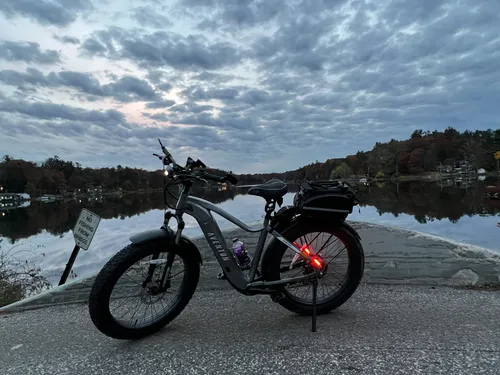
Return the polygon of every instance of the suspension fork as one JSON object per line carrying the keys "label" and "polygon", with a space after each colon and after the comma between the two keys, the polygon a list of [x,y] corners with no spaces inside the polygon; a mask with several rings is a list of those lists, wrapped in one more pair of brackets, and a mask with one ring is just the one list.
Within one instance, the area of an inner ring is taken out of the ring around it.
{"label": "suspension fork", "polygon": [[[155,270],[157,265],[155,264],[151,264],[150,262],[148,269],[148,273],[146,279],[143,281],[142,286],[144,289],[148,283],[151,282]],[[159,257],[159,253],[160,252],[156,253],[152,256],[151,260],[157,260]]]}
{"label": "suspension fork", "polygon": [[[170,287],[170,282],[171,270],[175,257],[175,253],[171,252],[168,252],[167,255],[166,265],[163,271],[160,285],[165,288]],[[158,265],[156,264],[149,264],[148,273],[145,279],[142,284],[143,289],[151,281],[154,274],[155,270]],[[155,253],[152,257],[151,261],[159,259],[159,253]]]}
{"label": "suspension fork", "polygon": [[[164,227],[168,229],[169,221],[173,218],[175,218],[177,222],[177,230],[174,236],[173,243],[174,247],[178,245],[181,237],[182,232],[185,226],[185,223],[182,217],[183,211],[183,205],[185,205],[185,200],[189,193],[189,186],[182,191],[176,206],[176,212],[175,214],[169,211],[165,212],[164,219]],[[166,266],[162,274],[160,285],[164,288],[168,288],[170,285],[171,270],[176,253],[168,252]],[[152,278],[157,265],[155,264],[149,264],[148,274],[142,285],[144,287],[150,282]],[[159,253],[153,254],[152,260],[158,259]]]}
{"label": "suspension fork", "polygon": [[170,251],[167,255],[167,261],[166,266],[163,272],[160,285],[165,290],[169,288],[170,284],[171,270],[175,256],[175,253],[171,252]]}

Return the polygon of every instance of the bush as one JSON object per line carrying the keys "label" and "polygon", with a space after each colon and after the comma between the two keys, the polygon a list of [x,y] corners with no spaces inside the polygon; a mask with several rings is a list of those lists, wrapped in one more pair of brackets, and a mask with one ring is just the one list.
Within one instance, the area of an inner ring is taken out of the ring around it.
{"label": "bush", "polygon": [[24,294],[21,285],[19,284],[12,283],[4,279],[3,275],[0,275],[0,307],[16,302],[24,298]]}
{"label": "bush", "polygon": [[51,284],[41,273],[41,268],[36,265],[33,259],[36,255],[44,256],[44,253],[38,254],[32,249],[22,249],[20,244],[14,246],[7,250],[2,250],[2,240],[0,240],[0,307],[13,303],[34,294],[39,293],[50,288]]}

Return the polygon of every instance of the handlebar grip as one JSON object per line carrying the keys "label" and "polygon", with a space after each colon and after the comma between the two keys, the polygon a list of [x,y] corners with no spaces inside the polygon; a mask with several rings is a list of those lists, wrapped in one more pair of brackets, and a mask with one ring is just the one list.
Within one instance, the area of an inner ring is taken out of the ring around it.
{"label": "handlebar grip", "polygon": [[202,168],[206,168],[206,165],[199,159],[197,159],[196,164],[198,166]]}
{"label": "handlebar grip", "polygon": [[234,185],[236,185],[238,183],[238,179],[233,175],[231,174],[227,174],[225,178],[226,178],[227,181]]}
{"label": "handlebar grip", "polygon": [[204,178],[217,182],[224,182],[226,181],[226,177],[222,176],[215,175],[213,174],[206,173],[202,176],[204,176]]}
{"label": "handlebar grip", "polygon": [[213,181],[223,183],[227,181],[234,185],[237,184],[238,180],[237,179],[234,175],[230,174],[228,174],[225,176],[220,176],[212,174],[207,173],[203,176],[208,179],[213,180]]}

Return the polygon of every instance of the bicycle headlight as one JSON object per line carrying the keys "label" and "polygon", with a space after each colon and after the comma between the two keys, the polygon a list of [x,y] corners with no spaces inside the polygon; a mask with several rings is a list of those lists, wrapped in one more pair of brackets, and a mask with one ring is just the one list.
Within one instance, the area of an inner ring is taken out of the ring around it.
{"label": "bicycle headlight", "polygon": [[168,167],[167,165],[164,171],[165,176],[166,176],[170,175],[173,171],[173,170],[172,166],[168,165]]}

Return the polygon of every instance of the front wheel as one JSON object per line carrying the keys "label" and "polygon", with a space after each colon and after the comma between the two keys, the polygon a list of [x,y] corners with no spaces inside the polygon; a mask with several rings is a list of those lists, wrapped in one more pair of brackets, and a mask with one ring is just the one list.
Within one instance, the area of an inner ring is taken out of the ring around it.
{"label": "front wheel", "polygon": [[[325,271],[318,281],[317,296],[317,314],[325,314],[345,303],[353,294],[359,285],[364,271],[364,252],[360,241],[340,224],[332,223],[325,220],[312,220],[308,221],[298,220],[292,224],[281,233],[287,240],[301,247],[306,246],[314,253],[319,255],[327,265]],[[266,251],[263,260],[262,267],[264,280],[271,281],[302,276],[308,272],[308,268],[302,258],[280,241],[274,240]],[[304,315],[312,315],[312,283],[303,283],[279,287],[278,292],[282,295],[277,300],[282,306],[291,311]]]}
{"label": "front wheel", "polygon": [[120,251],[109,260],[98,274],[91,289],[89,301],[89,312],[94,325],[105,335],[118,339],[138,339],[154,333],[172,321],[187,305],[195,291],[199,280],[200,268],[198,261],[178,246],[170,245],[151,244],[139,245],[131,244]]}

